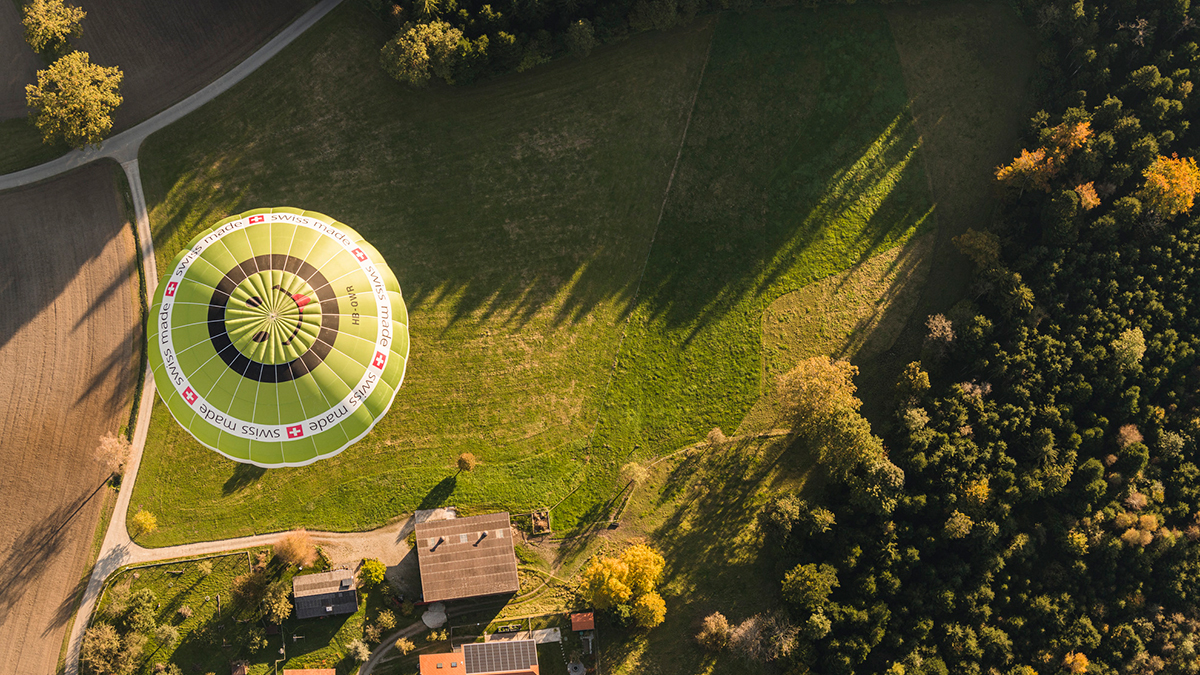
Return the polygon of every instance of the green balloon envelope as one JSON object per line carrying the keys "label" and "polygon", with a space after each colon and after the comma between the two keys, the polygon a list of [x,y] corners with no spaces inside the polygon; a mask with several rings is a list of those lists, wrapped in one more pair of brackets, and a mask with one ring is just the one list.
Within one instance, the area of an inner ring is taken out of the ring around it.
{"label": "green balloon envelope", "polygon": [[156,289],[147,330],[150,362],[156,387],[175,419],[201,443],[231,459],[268,468],[305,465],[337,454],[366,435],[388,410],[403,379],[409,351],[408,319],[399,284],[379,253],[350,228],[322,214],[290,208],[254,210],[223,220],[198,235],[174,260]]}

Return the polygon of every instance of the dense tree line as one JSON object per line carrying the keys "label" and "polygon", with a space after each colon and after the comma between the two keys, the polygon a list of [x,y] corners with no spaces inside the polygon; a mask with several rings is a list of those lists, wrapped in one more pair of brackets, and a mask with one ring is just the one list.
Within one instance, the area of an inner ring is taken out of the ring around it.
{"label": "dense tree line", "polygon": [[1196,441],[1200,427],[1200,313],[1189,290],[1200,265],[1200,224],[1191,212],[1200,181],[1193,87],[1200,67],[1198,15],[1185,0],[1021,0],[1019,9],[1043,39],[1034,89],[1044,110],[1034,115],[1023,152],[996,173],[1007,197],[994,233],[967,232],[957,242],[978,268],[971,298],[932,320],[923,360],[907,368],[896,389],[895,422],[882,438],[892,484],[900,471],[904,481],[894,500],[863,499],[864,486],[881,484],[864,469],[881,462],[863,461],[831,487],[819,506],[778,494],[760,516],[767,547],[779,562],[781,590],[800,635],[795,648],[775,658],[802,673],[1200,673],[1200,469]]}

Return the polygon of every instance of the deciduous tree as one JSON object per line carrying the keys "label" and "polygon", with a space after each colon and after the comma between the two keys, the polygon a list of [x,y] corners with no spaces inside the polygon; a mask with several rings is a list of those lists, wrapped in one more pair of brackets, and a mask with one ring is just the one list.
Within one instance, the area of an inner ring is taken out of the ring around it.
{"label": "deciduous tree", "polygon": [[808,611],[818,611],[827,600],[833,589],[839,585],[836,569],[829,565],[812,563],[797,565],[785,575],[783,582],[783,596],[786,601]]}
{"label": "deciduous tree", "polygon": [[23,25],[25,29],[25,39],[35,51],[42,52],[48,49],[58,49],[64,46],[68,38],[78,38],[82,36],[82,21],[86,16],[86,12],[81,8],[65,4],[64,0],[32,0],[23,7]]}
{"label": "deciduous tree", "polygon": [[458,61],[458,45],[463,36],[462,31],[439,19],[428,23],[409,23],[391,40],[382,49],[381,58],[384,69],[394,78],[403,83],[416,87],[426,86],[432,77],[436,76],[448,83],[453,83],[454,71]]}
{"label": "deciduous tree", "polygon": [[642,595],[633,603],[632,612],[635,623],[640,627],[644,629],[652,628],[661,624],[665,618],[666,610],[665,603],[662,597],[655,591],[651,591]]}
{"label": "deciduous tree", "polygon": [[78,148],[90,145],[98,145],[112,128],[112,111],[123,101],[118,89],[124,75],[115,67],[105,67],[91,63],[88,53],[75,51],[57,60],[46,69],[37,71],[37,83],[26,86],[26,97],[33,121],[42,134],[44,142],[51,143],[58,139]]}
{"label": "deciduous tree", "polygon": [[371,558],[364,560],[360,570],[360,577],[364,584],[368,586],[374,586],[383,582],[385,578],[386,566],[378,559]]}
{"label": "deciduous tree", "polygon": [[311,536],[304,528],[299,528],[288,533],[279,539],[274,546],[274,555],[286,564],[306,566],[315,562],[318,556],[316,548]]}
{"label": "deciduous tree", "polygon": [[1144,172],[1145,183],[1138,196],[1144,207],[1154,211],[1165,218],[1188,212],[1192,208],[1195,196],[1200,190],[1200,169],[1193,158],[1189,157],[1184,158],[1159,156]]}
{"label": "deciduous tree", "polygon": [[153,533],[157,530],[157,518],[151,513],[143,509],[139,509],[133,517],[131,521],[130,533],[134,538]]}

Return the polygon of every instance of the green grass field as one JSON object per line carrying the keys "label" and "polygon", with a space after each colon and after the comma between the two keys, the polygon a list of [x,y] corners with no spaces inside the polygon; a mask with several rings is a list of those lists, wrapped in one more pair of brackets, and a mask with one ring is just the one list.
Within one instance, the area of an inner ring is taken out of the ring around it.
{"label": "green grass field", "polygon": [[[194,232],[226,215],[257,206],[289,205],[323,211],[354,227],[375,244],[398,275],[410,309],[413,361],[394,407],[369,437],[337,458],[299,469],[263,471],[233,464],[196,444],[157,406],[132,505],[158,514],[160,530],[142,543],[161,545],[291,528],[368,529],[410,509],[452,503],[474,510],[524,510],[565,500],[554,512],[556,529],[567,529],[603,513],[621,463],[676,449],[720,426],[732,432],[759,395],[762,364],[761,315],[773,300],[897,245],[932,224],[930,200],[904,82],[885,16],[877,7],[813,11],[791,8],[709,18],[671,33],[642,35],[579,60],[567,59],[481,85],[410,92],[389,81],[376,66],[383,28],[353,4],[340,8],[271,63],[212,104],[148,140],[140,156],[161,272]],[[470,450],[483,461],[475,472],[455,476],[453,457]],[[659,214],[694,96],[695,107],[660,225]]]}

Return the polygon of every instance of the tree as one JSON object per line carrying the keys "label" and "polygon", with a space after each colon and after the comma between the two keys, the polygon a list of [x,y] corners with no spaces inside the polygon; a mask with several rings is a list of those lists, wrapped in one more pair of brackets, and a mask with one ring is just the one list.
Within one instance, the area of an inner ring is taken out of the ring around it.
{"label": "tree", "polygon": [[784,616],[778,613],[754,615],[741,623],[734,629],[731,638],[732,647],[750,660],[762,662],[774,661],[789,656],[795,649],[800,630]]}
{"label": "tree", "polygon": [[476,467],[478,463],[476,458],[471,452],[462,452],[457,459],[457,467],[460,472],[470,472]]}
{"label": "tree", "polygon": [[458,61],[458,45],[463,36],[462,31],[443,21],[439,20],[427,23],[409,23],[381,49],[381,61],[386,72],[400,82],[416,87],[425,87],[434,75],[449,83],[453,83],[453,74]]}
{"label": "tree", "polygon": [[148,633],[154,630],[156,624],[157,602],[157,597],[151,589],[144,588],[135,592],[130,596],[124,618],[124,624],[128,630],[141,633]]}
{"label": "tree", "polygon": [[779,390],[785,412],[795,432],[816,445],[821,459],[838,478],[844,479],[859,465],[876,461],[883,456],[882,442],[871,433],[870,425],[859,413],[862,403],[855,395],[856,388],[852,379],[858,372],[856,367],[844,361],[834,361],[826,356],[817,356],[803,361],[779,379]]}
{"label": "tree", "polygon": [[98,145],[112,128],[111,112],[123,101],[118,91],[123,75],[118,68],[91,64],[88,53],[75,51],[57,60],[47,69],[37,71],[37,84],[26,85],[26,97],[33,121],[42,134],[44,142],[51,143],[60,138],[73,147],[81,148],[88,145]]}
{"label": "tree", "polygon": [[1140,328],[1134,328],[1123,331],[1112,344],[1114,359],[1120,368],[1124,370],[1132,369],[1139,364],[1146,350],[1144,335]]}
{"label": "tree", "polygon": [[1078,196],[1080,205],[1085,211],[1099,206],[1101,202],[1092,181],[1087,183],[1078,185],[1074,189]]}
{"label": "tree", "polygon": [[130,532],[134,538],[153,533],[157,530],[157,518],[151,513],[143,509],[139,509],[132,519],[131,523]]}
{"label": "tree", "polygon": [[1193,158],[1189,157],[1184,158],[1159,156],[1144,172],[1145,183],[1138,196],[1144,207],[1153,211],[1166,218],[1190,211],[1196,194],[1200,191],[1200,169]]}
{"label": "tree", "polygon": [[405,637],[402,637],[397,639],[393,647],[403,655],[406,655],[415,649],[416,645],[409,639]]}
{"label": "tree", "polygon": [[632,590],[624,583],[628,572],[627,564],[618,559],[602,556],[594,562],[582,573],[581,592],[586,601],[597,609],[607,609],[626,602],[632,597]]}
{"label": "tree", "polygon": [[303,527],[287,533],[274,544],[274,555],[287,565],[294,565],[305,566],[310,565],[316,561],[318,556],[315,545],[310,534]]}
{"label": "tree", "polygon": [[783,596],[786,601],[806,610],[815,612],[823,606],[834,588],[839,585],[836,569],[827,564],[799,564],[786,574],[783,581]]}
{"label": "tree", "polygon": [[375,586],[383,582],[385,578],[386,567],[379,559],[370,558],[363,561],[360,571],[360,578],[366,586]]}
{"label": "tree", "polygon": [[951,539],[961,539],[966,537],[970,532],[974,525],[973,521],[968,515],[956,510],[947,521],[944,527],[944,532],[947,537]]}
{"label": "tree", "polygon": [[648,476],[648,470],[637,462],[631,462],[622,466],[620,470],[620,480],[627,484],[639,484],[645,481]]}
{"label": "tree", "polygon": [[112,625],[107,623],[97,623],[85,631],[80,653],[80,658],[83,664],[95,675],[107,675],[114,672],[121,646],[120,636]]}
{"label": "tree", "polygon": [[625,581],[636,597],[654,591],[660,578],[665,565],[663,556],[645,544],[636,544],[626,549],[621,556],[621,561],[626,565],[627,573]]}
{"label": "tree", "polygon": [[289,617],[292,611],[292,604],[290,600],[290,590],[287,582],[283,581],[271,585],[268,589],[263,600],[264,616],[272,623],[278,624]]}
{"label": "tree", "polygon": [[194,614],[194,610],[190,606],[186,605],[182,605],[177,611],[182,620],[186,620],[191,618]]}
{"label": "tree", "polygon": [[157,626],[154,632],[154,638],[156,643],[161,646],[170,648],[178,643],[180,636],[178,629],[170,624],[162,624]]}
{"label": "tree", "polygon": [[588,56],[597,44],[591,22],[586,19],[580,19],[570,24],[566,34],[566,42],[568,49],[573,56],[580,58]]}
{"label": "tree", "polygon": [[33,0],[23,8],[23,23],[25,30],[25,39],[34,51],[41,52],[48,49],[57,49],[64,46],[68,38],[78,38],[82,36],[82,21],[86,16],[86,12],[81,8],[67,5],[61,0]]}
{"label": "tree", "polygon": [[356,639],[347,644],[347,654],[357,663],[362,663],[368,660],[371,652],[368,646],[360,639]]}
{"label": "tree", "polygon": [[109,432],[101,438],[95,452],[96,460],[104,469],[112,474],[119,476],[123,474],[125,463],[128,457],[130,449],[130,443],[126,438]]}
{"label": "tree", "polygon": [[397,621],[394,613],[390,610],[382,610],[377,618],[378,625],[385,630],[391,630],[395,628],[397,624]]}
{"label": "tree", "polygon": [[665,603],[662,597],[655,591],[651,591],[642,595],[633,603],[632,612],[634,620],[639,627],[649,629],[660,625],[665,618],[666,610]]}
{"label": "tree", "polygon": [[721,651],[728,647],[732,633],[732,628],[725,616],[719,612],[714,612],[703,620],[700,631],[696,636],[697,641],[706,649],[710,651]]}

